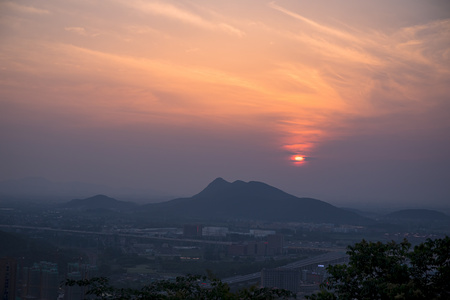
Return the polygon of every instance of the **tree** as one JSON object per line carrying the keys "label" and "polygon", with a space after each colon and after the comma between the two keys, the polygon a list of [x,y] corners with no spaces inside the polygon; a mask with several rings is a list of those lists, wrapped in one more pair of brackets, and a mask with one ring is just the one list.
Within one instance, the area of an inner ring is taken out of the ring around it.
{"label": "tree", "polygon": [[450,299],[450,237],[433,240],[429,239],[411,250],[411,244],[406,240],[400,243],[392,242],[387,243],[363,241],[347,248],[349,257],[349,264],[329,266],[327,270],[329,274],[327,280],[323,283],[321,292],[309,297],[309,299]]}
{"label": "tree", "polygon": [[205,276],[188,275],[177,277],[175,281],[165,280],[158,281],[145,286],[140,289],[136,289],[116,288],[110,285],[106,277],[81,280],[66,280],[65,284],[69,286],[77,285],[87,287],[86,298],[90,299],[113,300],[119,299],[130,300],[138,299],[147,300],[218,300],[224,299],[235,300],[242,300],[259,299],[263,300],[282,299],[290,299],[295,298],[294,294],[288,291],[279,289],[260,288],[252,287],[248,289],[243,289],[236,292],[232,292],[227,284],[222,282],[218,279]]}

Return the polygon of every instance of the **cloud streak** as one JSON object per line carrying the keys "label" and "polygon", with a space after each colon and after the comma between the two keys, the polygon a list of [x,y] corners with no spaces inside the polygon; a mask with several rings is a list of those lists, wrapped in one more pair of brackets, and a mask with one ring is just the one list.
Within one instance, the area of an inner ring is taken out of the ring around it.
{"label": "cloud streak", "polygon": [[123,1],[122,4],[133,8],[134,9],[148,14],[160,16],[177,21],[197,27],[202,29],[214,31],[221,31],[226,34],[238,37],[243,37],[245,33],[232,25],[224,23],[217,23],[202,17],[185,9],[182,9],[176,6],[166,2],[131,1]]}
{"label": "cloud streak", "polygon": [[35,15],[48,15],[51,13],[48,10],[34,7],[35,6],[23,5],[19,4],[15,2],[8,1],[0,3],[0,8],[5,9],[11,10],[17,12],[17,13]]}
{"label": "cloud streak", "polygon": [[349,42],[353,42],[354,43],[359,41],[352,35],[343,31],[334,29],[320,24],[302,16],[301,15],[286,9],[278,5],[274,2],[269,2],[268,6],[278,11],[305,23],[312,27],[315,30],[328,35],[343,39]]}
{"label": "cloud streak", "polygon": [[65,27],[64,29],[69,32],[70,32],[83,36],[95,37],[101,34],[97,33],[91,33],[87,31],[84,27]]}

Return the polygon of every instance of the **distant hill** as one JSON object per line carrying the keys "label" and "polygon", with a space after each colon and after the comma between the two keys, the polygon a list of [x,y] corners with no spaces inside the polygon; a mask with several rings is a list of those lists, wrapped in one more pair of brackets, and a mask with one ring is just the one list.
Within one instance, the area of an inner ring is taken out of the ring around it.
{"label": "distant hill", "polygon": [[358,209],[347,207],[339,207],[342,209],[348,211],[353,212],[364,217],[366,217],[372,219],[376,219],[383,215],[379,214],[381,213],[372,212],[368,211],[365,211]]}
{"label": "distant hill", "polygon": [[0,182],[0,202],[23,201],[56,202],[65,202],[75,198],[84,198],[98,194],[106,194],[115,197],[132,201],[137,201],[146,203],[167,200],[171,197],[150,189],[138,189],[111,187],[110,186],[80,182],[54,182],[41,177],[28,177],[26,178],[5,180]]}
{"label": "distant hill", "polygon": [[237,181],[230,183],[221,178],[217,178],[198,194],[188,198],[180,198],[165,202],[145,205],[143,208],[153,217],[182,218],[209,220],[235,220],[240,219],[274,221],[311,222],[322,223],[351,224],[357,225],[373,223],[374,221],[352,212],[341,209],[322,201],[310,198],[299,198],[284,192],[276,188],[261,182],[250,181],[250,182]]}
{"label": "distant hill", "polygon": [[393,224],[404,227],[407,231],[423,231],[424,229],[439,232],[447,232],[450,227],[450,216],[438,211],[425,209],[408,209],[404,210],[400,210],[386,215],[380,218],[379,221],[385,223],[389,224]]}
{"label": "distant hill", "polygon": [[122,211],[135,209],[137,208],[137,204],[130,202],[120,201],[110,197],[103,195],[98,195],[83,199],[75,199],[61,206],[63,207],[72,209],[83,210],[109,210]]}
{"label": "distant hill", "polygon": [[385,215],[384,219],[398,220],[419,221],[450,221],[450,216],[438,211],[425,209],[409,209],[405,210],[401,210]]}

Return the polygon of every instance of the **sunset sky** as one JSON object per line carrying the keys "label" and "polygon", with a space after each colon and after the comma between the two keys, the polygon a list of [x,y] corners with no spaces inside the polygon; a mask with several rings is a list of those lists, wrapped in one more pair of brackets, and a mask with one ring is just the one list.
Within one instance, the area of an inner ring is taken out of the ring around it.
{"label": "sunset sky", "polygon": [[54,181],[79,181],[119,186],[154,189],[168,194],[189,196],[198,192],[218,176],[227,180],[262,181],[297,196],[318,198],[336,205],[356,204],[441,207],[450,205],[450,1],[402,1],[358,1],[245,0],[237,1],[202,0],[181,1],[126,0],[0,1],[0,180],[38,176]]}

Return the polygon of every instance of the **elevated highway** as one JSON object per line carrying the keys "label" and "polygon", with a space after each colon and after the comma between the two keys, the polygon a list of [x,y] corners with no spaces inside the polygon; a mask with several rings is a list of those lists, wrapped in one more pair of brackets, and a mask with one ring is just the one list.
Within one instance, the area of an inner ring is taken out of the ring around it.
{"label": "elevated highway", "polygon": [[[344,252],[335,251],[302,260],[296,262],[290,263],[279,268],[296,269],[300,269],[305,268],[312,265],[322,265],[326,266],[332,264],[340,263],[344,263],[348,259],[348,255]],[[227,278],[223,279],[222,282],[230,284],[236,284],[260,279],[261,275],[261,271],[245,275],[240,275]]]}

